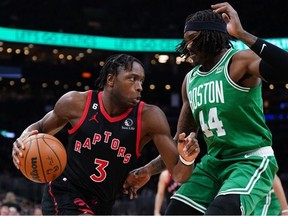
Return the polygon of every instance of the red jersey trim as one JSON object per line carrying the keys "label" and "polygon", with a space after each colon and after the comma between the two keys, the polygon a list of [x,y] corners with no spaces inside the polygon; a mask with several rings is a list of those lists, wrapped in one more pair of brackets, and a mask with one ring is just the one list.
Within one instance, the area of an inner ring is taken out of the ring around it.
{"label": "red jersey trim", "polygon": [[89,90],[88,93],[86,103],[81,117],[77,124],[72,128],[69,130],[68,131],[69,134],[71,134],[75,132],[82,124],[84,121],[86,117],[91,103],[92,95],[92,90]]}
{"label": "red jersey trim", "polygon": [[58,207],[58,203],[54,194],[52,191],[52,183],[51,180],[48,184],[48,191],[50,195],[53,200],[54,204],[54,207],[55,215],[58,215],[59,211]]}
{"label": "red jersey trim", "polygon": [[137,117],[138,121],[137,119],[137,126],[136,143],[136,156],[139,157],[141,156],[141,154],[139,150],[140,142],[141,138],[142,124],[142,113],[144,105],[144,102],[141,101],[138,108]]}
{"label": "red jersey trim", "polygon": [[121,120],[127,117],[132,110],[134,108],[129,108],[126,112],[119,116],[113,117],[110,116],[106,111],[103,105],[102,97],[103,93],[103,91],[102,91],[100,92],[99,92],[98,96],[99,106],[100,104],[100,109],[104,117],[110,122],[116,122]]}

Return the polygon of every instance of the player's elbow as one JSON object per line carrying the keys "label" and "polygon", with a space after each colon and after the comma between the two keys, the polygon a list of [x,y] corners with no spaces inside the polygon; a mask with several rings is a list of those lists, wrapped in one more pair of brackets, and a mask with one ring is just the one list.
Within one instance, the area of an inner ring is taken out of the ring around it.
{"label": "player's elbow", "polygon": [[185,182],[190,178],[191,174],[191,172],[187,173],[179,172],[174,172],[172,175],[173,180],[176,182],[181,183],[181,184]]}

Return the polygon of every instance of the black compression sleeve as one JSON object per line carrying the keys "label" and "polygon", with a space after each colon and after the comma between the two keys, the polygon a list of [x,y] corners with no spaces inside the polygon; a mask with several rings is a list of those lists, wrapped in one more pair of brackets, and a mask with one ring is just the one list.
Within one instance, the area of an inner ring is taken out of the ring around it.
{"label": "black compression sleeve", "polygon": [[287,82],[288,80],[288,52],[270,43],[259,38],[258,38],[254,44],[249,48],[254,51],[262,60],[260,63],[260,67],[259,69],[262,76],[266,81],[271,82]]}
{"label": "black compression sleeve", "polygon": [[285,80],[285,76],[287,77],[288,73],[288,71],[282,71],[274,67],[273,67],[265,62],[266,61],[261,60],[260,62],[259,69],[261,75],[267,82],[272,83],[279,83],[286,82],[287,80],[287,78]]}

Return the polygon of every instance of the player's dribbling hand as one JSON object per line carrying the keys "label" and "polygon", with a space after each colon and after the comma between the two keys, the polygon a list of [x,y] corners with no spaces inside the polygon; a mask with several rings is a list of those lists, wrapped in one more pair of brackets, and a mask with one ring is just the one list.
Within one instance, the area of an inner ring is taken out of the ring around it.
{"label": "player's dribbling hand", "polygon": [[178,147],[178,152],[181,156],[182,158],[188,162],[195,160],[198,155],[200,152],[200,148],[198,142],[198,141],[196,138],[196,134],[193,132],[191,132],[185,139],[185,135],[187,134],[183,133],[179,134],[178,139],[178,144],[177,149]]}
{"label": "player's dribbling hand", "polygon": [[137,191],[142,187],[149,181],[151,176],[145,167],[141,167],[130,172],[125,181],[123,185],[123,193],[129,196],[130,199],[134,199],[137,198]]}
{"label": "player's dribbling hand", "polygon": [[23,142],[26,138],[30,136],[38,133],[38,131],[37,130],[33,130],[31,131],[21,135],[20,137],[16,139],[17,140],[13,143],[12,152],[12,156],[13,162],[16,168],[19,169],[19,161],[18,157],[23,157],[22,151],[25,148]]}

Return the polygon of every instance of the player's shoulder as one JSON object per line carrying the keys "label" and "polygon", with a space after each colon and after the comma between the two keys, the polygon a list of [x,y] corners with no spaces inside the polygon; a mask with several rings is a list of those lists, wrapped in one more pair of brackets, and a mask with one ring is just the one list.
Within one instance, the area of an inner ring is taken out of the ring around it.
{"label": "player's shoulder", "polygon": [[58,101],[58,103],[70,104],[77,103],[82,102],[80,101],[84,102],[86,101],[88,94],[89,91],[70,91],[62,95]]}
{"label": "player's shoulder", "polygon": [[162,178],[169,179],[170,177],[170,172],[166,169],[163,171],[162,171],[160,175],[164,177]]}
{"label": "player's shoulder", "polygon": [[161,113],[163,113],[162,109],[158,106],[153,104],[145,103],[144,101],[143,109],[143,113],[147,113],[151,115],[155,115]]}
{"label": "player's shoulder", "polygon": [[164,127],[163,123],[167,124],[167,119],[165,114],[163,110],[159,107],[155,105],[151,104],[149,104],[145,103],[143,107],[142,116],[143,121],[149,125],[155,127],[160,127],[158,126]]}
{"label": "player's shoulder", "polygon": [[165,170],[160,173],[159,180],[166,184],[168,184],[170,180],[170,174],[168,170],[167,169]]}
{"label": "player's shoulder", "polygon": [[68,118],[71,118],[71,116],[76,116],[82,113],[84,109],[88,95],[88,93],[89,91],[82,92],[76,91],[70,91],[61,96],[62,97],[56,102],[58,103],[55,104],[54,111],[58,113],[58,115],[65,116]]}
{"label": "player's shoulder", "polygon": [[63,95],[61,98],[70,99],[78,98],[87,97],[89,91],[76,91],[72,90],[72,91],[67,92],[64,94]]}
{"label": "player's shoulder", "polygon": [[243,60],[247,59],[252,60],[257,59],[260,57],[254,53],[251,49],[245,49],[243,50],[236,50],[234,51],[232,61],[239,60]]}

